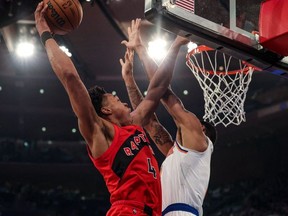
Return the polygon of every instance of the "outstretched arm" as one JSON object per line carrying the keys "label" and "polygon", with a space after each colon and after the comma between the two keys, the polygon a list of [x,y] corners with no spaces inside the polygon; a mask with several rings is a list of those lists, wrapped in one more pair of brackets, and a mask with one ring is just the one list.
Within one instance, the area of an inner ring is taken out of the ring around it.
{"label": "outstretched arm", "polygon": [[[133,51],[128,48],[127,49],[124,59],[120,59],[120,63],[122,67],[122,77],[124,81],[129,97],[130,101],[132,105],[133,109],[136,109],[137,107],[143,99],[143,96],[140,91],[135,81],[133,74],[133,63],[134,51]],[[155,113],[154,113],[152,117],[150,118],[149,122],[145,128],[149,134],[154,143],[155,143],[161,152],[166,156],[169,150],[173,144],[172,138],[168,131],[161,125]]]}
{"label": "outstretched arm", "polygon": [[[173,73],[175,64],[179,50],[182,44],[180,40],[175,40],[172,44],[165,58],[162,62],[152,78],[148,87],[148,91],[146,96],[145,98],[139,105],[135,111],[138,111],[142,117],[146,120],[152,115],[151,111],[153,112],[155,111],[159,101],[166,91],[169,85],[172,78]],[[144,126],[146,122],[144,122]],[[139,28],[138,26],[137,29]]]}
{"label": "outstretched arm", "polygon": [[[170,87],[169,87],[161,101],[167,110],[173,118],[176,124],[178,129],[182,131],[181,136],[185,137],[178,137],[178,141],[180,139],[183,146],[190,148],[195,150],[202,151],[206,149],[206,143],[203,139],[202,127],[198,118],[192,113],[186,110],[181,101],[179,97],[177,97]],[[139,29],[136,31],[128,31],[129,41],[121,42],[131,49],[135,50],[139,57],[146,70],[145,71],[147,75],[149,80],[151,80],[156,72],[157,68],[157,64],[150,58],[146,49],[142,42]],[[174,42],[175,43],[185,44],[188,43],[188,40],[179,36],[177,36]],[[193,136],[193,140],[189,138]],[[138,20],[134,25],[137,25]],[[175,64],[175,61],[170,63]]]}
{"label": "outstretched arm", "polygon": [[[161,98],[166,91],[169,84],[172,78],[173,70],[168,67],[173,65],[168,62],[175,60],[172,58],[177,56],[175,50],[180,48],[174,45],[170,49],[169,53],[166,57],[166,62],[169,63],[159,67],[152,79],[148,87],[148,92],[145,98],[141,102],[138,106],[131,114],[133,118],[134,123],[141,125],[145,127],[149,121],[149,120],[155,111]],[[128,28],[128,31],[131,32],[139,31],[140,25],[140,19],[137,18],[138,22],[134,21],[131,22],[131,27]]]}
{"label": "outstretched arm", "polygon": [[[78,119],[79,128],[81,133],[90,147],[93,145],[93,149],[96,151],[92,151],[93,156],[97,156],[102,154],[106,150],[108,145],[105,146],[105,142],[110,141],[113,134],[106,134],[104,135],[101,131],[104,127],[108,127],[112,128],[112,126],[102,120],[96,113],[91,102],[91,100],[87,90],[80,78],[74,65],[68,56],[61,50],[56,42],[53,38],[50,38],[44,42],[44,44],[49,60],[53,70],[58,78],[61,82],[65,89],[69,97],[72,108]],[[47,6],[42,1],[38,5],[34,14],[35,15],[36,27],[40,36],[45,32],[49,35],[50,29],[45,19],[45,14],[47,10]]]}
{"label": "outstretched arm", "polygon": [[134,55],[134,51],[128,48],[127,48],[125,53],[124,60],[122,59],[120,59],[120,63],[122,67],[122,77],[124,81],[127,91],[133,110],[137,108],[137,107],[143,99],[143,96],[140,91],[135,81],[133,74],[133,65]]}
{"label": "outstretched arm", "polygon": [[[146,48],[143,43],[142,39],[141,38],[139,26],[140,26],[141,20],[137,19],[132,21],[131,25],[132,26],[128,28],[128,33],[129,41],[124,40],[122,42],[127,48],[135,50],[141,61],[145,69],[145,71],[149,80],[151,80],[158,68],[158,66],[155,62],[149,55]],[[170,113],[170,115],[172,110],[169,109],[169,104],[170,102],[174,104],[173,100],[171,99],[175,99],[179,98],[172,92],[170,86],[165,94],[165,99],[169,95],[171,100],[169,100],[162,101],[163,104]],[[184,44],[188,43],[188,40],[184,38],[177,36],[177,37],[174,42],[179,41],[180,44]],[[175,61],[174,63],[173,67],[174,69]]]}

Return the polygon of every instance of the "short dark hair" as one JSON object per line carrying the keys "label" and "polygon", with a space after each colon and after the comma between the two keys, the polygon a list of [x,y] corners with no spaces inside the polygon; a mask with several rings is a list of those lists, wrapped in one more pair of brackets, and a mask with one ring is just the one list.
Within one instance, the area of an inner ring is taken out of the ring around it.
{"label": "short dark hair", "polygon": [[103,116],[103,113],[101,112],[103,97],[103,95],[107,93],[103,87],[98,86],[94,86],[89,89],[88,90],[89,95],[91,99],[93,105],[96,112],[99,116]]}
{"label": "short dark hair", "polygon": [[203,126],[204,126],[206,130],[205,129],[205,134],[208,138],[209,136],[209,138],[213,144],[215,144],[217,139],[217,132],[216,127],[212,124],[206,121],[202,120],[200,121]]}

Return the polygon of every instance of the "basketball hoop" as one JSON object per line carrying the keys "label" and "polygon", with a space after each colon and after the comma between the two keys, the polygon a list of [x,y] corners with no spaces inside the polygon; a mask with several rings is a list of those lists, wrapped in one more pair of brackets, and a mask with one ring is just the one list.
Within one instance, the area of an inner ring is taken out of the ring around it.
{"label": "basketball hoop", "polygon": [[242,122],[246,121],[244,108],[244,104],[249,85],[252,79],[252,75],[255,69],[256,68],[244,61],[235,58],[212,48],[201,45],[189,52],[186,57],[186,64],[197,79],[203,91],[205,106],[205,114],[203,117],[204,120],[214,124],[215,126],[221,123],[226,127],[230,124],[238,125]]}

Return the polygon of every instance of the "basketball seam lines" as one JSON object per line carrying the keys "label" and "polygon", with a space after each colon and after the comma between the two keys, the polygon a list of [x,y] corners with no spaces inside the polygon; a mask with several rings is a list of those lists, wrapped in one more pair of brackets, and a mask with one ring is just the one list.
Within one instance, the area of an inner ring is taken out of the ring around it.
{"label": "basketball seam lines", "polygon": [[[56,1],[57,0],[52,0],[56,3],[54,4],[58,4],[57,5],[66,18],[68,22],[69,22],[73,29],[75,29],[75,27],[74,27],[65,13],[63,9],[62,11],[62,8],[60,6]],[[57,27],[58,27],[58,26],[57,25]],[[67,31],[67,30],[66,29],[66,31]]]}
{"label": "basketball seam lines", "polygon": [[[81,16],[79,10],[76,10],[76,11],[78,15],[78,22],[77,22],[78,24],[81,20]],[[75,4],[73,5],[77,5],[75,6],[78,7],[77,2],[76,4],[74,0],[71,1]],[[80,5],[82,7],[79,1],[78,2]]]}

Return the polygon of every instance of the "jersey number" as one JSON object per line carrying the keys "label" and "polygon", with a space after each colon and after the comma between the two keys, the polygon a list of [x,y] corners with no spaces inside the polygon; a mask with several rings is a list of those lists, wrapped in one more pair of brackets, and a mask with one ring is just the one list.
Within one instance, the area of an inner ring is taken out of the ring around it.
{"label": "jersey number", "polygon": [[152,164],[151,163],[151,158],[147,158],[148,166],[148,172],[152,174],[155,179],[157,178],[156,171]]}

